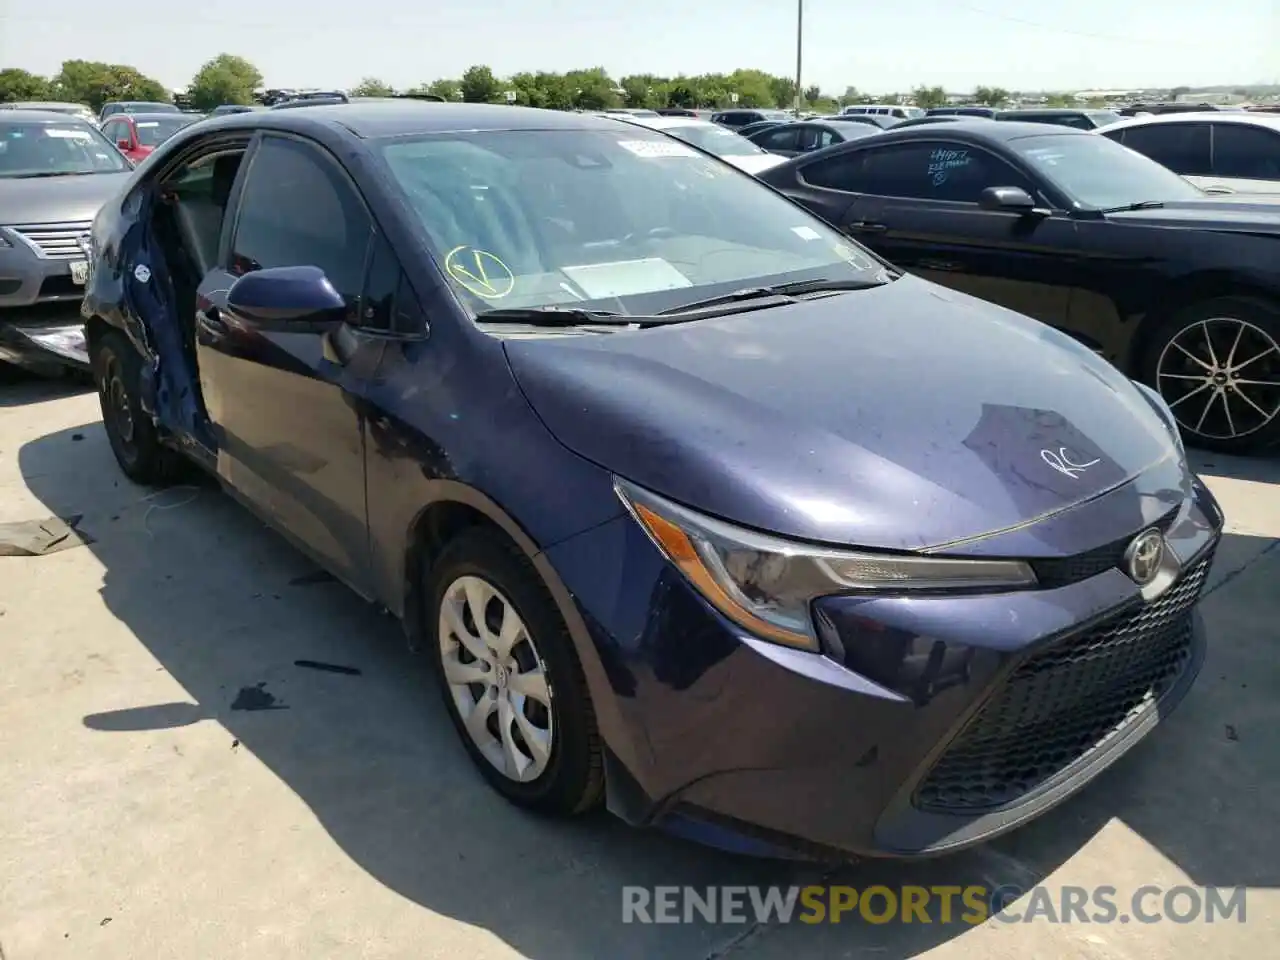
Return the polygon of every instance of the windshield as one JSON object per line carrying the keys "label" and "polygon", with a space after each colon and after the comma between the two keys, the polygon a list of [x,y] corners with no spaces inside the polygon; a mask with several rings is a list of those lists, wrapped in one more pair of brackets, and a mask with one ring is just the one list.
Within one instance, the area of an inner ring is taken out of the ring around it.
{"label": "windshield", "polygon": [[622,131],[583,130],[468,132],[383,142],[382,155],[433,243],[438,260],[463,301],[478,315],[494,309],[570,306],[642,315],[750,287],[813,279],[875,283],[889,279],[881,263],[846,238],[749,177],[670,138],[646,129]]}
{"label": "windshield", "polygon": [[1103,136],[1095,134],[1025,136],[1010,140],[1009,144],[1029,165],[1059,188],[1077,209],[1111,209],[1149,201],[1173,201],[1200,197],[1205,195],[1188,181],[1152,160]]}
{"label": "windshield", "polygon": [[49,121],[29,122],[0,122],[0,178],[18,178],[42,176],[123,172],[131,168],[123,157],[93,126],[70,119],[64,122]]}
{"label": "windshield", "polygon": [[1092,111],[1087,115],[1100,127],[1105,126],[1119,121],[1121,118],[1120,114],[1110,111]]}
{"label": "windshield", "polygon": [[170,118],[138,120],[136,124],[138,143],[143,146],[157,146],[179,130],[200,118],[179,115]]}
{"label": "windshield", "polygon": [[664,130],[667,133],[719,157],[734,156],[749,156],[766,154],[766,152],[735,131],[712,123],[700,124],[675,125]]}

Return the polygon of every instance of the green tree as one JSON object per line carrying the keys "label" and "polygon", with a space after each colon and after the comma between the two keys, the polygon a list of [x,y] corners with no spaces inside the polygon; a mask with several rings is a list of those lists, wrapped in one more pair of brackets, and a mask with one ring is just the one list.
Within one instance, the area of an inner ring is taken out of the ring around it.
{"label": "green tree", "polygon": [[120,100],[134,100],[171,102],[172,93],[157,81],[142,74],[132,66],[80,60],[66,60],[51,83],[50,96],[59,100],[86,104],[98,111],[105,102]]}
{"label": "green tree", "polygon": [[643,74],[624,77],[619,83],[626,106],[634,108],[651,108],[657,106],[666,106],[664,99],[666,93],[664,80],[653,75]]}
{"label": "green tree", "polygon": [[29,100],[41,100],[48,99],[50,95],[50,82],[43,77],[18,68],[0,69],[0,102],[11,102]]}
{"label": "green tree", "polygon": [[574,107],[587,110],[598,110],[618,106],[621,98],[615,91],[615,84],[603,67],[590,68],[569,71],[563,76],[572,96]]}
{"label": "green tree", "polygon": [[775,78],[761,70],[749,69],[737,69],[727,77],[729,89],[739,95],[738,105],[742,107],[763,108],[776,106],[777,102],[773,85]]}
{"label": "green tree", "polygon": [[463,75],[459,85],[465,102],[480,103],[492,102],[500,98],[503,88],[489,67],[482,65],[476,65],[468,68]]}
{"label": "green tree", "polygon": [[249,61],[234,55],[223,53],[206,62],[194,76],[187,90],[187,95],[194,109],[207,111],[223,104],[253,104],[254,92],[261,86],[263,79],[261,73]]}
{"label": "green tree", "polygon": [[364,77],[350,92],[350,96],[373,97],[387,97],[393,95],[395,91],[390,85],[374,77]]}
{"label": "green tree", "polygon": [[796,86],[794,78],[778,77],[771,77],[770,86],[774,105],[783,108],[790,108],[794,105]]}
{"label": "green tree", "polygon": [[1049,107],[1062,108],[1074,106],[1074,97],[1063,93],[1055,93],[1048,96],[1045,105]]}
{"label": "green tree", "polygon": [[916,105],[925,109],[942,106],[947,103],[947,96],[944,88],[938,86],[930,87],[920,86],[913,90],[912,97]]}
{"label": "green tree", "polygon": [[991,87],[979,86],[974,91],[973,98],[976,103],[992,107],[997,107],[1002,105],[1010,99],[1009,91],[999,87]]}
{"label": "green tree", "polygon": [[444,78],[435,80],[430,83],[411,92],[427,93],[441,97],[445,100],[451,102],[461,99],[461,89],[458,80]]}
{"label": "green tree", "polygon": [[845,92],[837,99],[840,106],[863,103],[866,99],[856,87],[852,86],[847,86]]}
{"label": "green tree", "polygon": [[699,106],[697,85],[689,78],[681,76],[671,81],[667,91],[667,106],[691,109]]}

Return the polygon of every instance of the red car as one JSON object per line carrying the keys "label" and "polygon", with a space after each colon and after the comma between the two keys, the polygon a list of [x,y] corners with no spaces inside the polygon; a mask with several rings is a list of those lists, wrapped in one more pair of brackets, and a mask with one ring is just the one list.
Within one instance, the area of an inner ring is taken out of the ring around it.
{"label": "red car", "polygon": [[140,160],[149,154],[159,145],[179,130],[204,116],[200,114],[163,113],[140,113],[136,114],[118,114],[105,121],[102,126],[103,133],[110,140],[131,160]]}

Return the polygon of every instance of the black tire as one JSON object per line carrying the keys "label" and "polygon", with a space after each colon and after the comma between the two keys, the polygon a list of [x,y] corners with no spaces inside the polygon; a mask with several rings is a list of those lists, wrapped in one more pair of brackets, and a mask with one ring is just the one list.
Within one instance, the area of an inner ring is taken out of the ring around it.
{"label": "black tire", "polygon": [[142,485],[163,486],[172,483],[180,476],[185,464],[179,453],[163,445],[154,424],[138,403],[138,388],[142,359],[130,341],[120,331],[108,330],[94,344],[92,359],[93,377],[98,391],[104,426],[114,455],[123,472],[132,480]]}
{"label": "black tire", "polygon": [[[499,532],[481,527],[465,531],[445,546],[428,574],[423,595],[428,599],[423,618],[432,658],[445,706],[464,746],[479,771],[496,791],[515,805],[543,814],[565,816],[583,813],[595,807],[601,799],[604,785],[602,747],[587,685],[568,630],[547,589],[527,558]],[[442,648],[438,635],[441,608],[449,589],[460,577],[476,577],[496,588],[515,609],[539,655],[551,689],[552,742],[548,763],[538,778],[522,783],[503,774],[481,752],[466,729],[445,676]]]}
{"label": "black tire", "polygon": [[[1238,455],[1256,453],[1280,442],[1280,303],[1248,296],[1223,296],[1195,302],[1158,321],[1146,339],[1137,364],[1137,377],[1160,392],[1177,416],[1186,444],[1203,449]],[[1257,355],[1247,370],[1228,370],[1229,357],[1235,367]],[[1274,388],[1243,383],[1256,380],[1275,384]],[[1183,348],[1196,355],[1200,362],[1184,353]],[[1242,391],[1249,390],[1247,401]]]}

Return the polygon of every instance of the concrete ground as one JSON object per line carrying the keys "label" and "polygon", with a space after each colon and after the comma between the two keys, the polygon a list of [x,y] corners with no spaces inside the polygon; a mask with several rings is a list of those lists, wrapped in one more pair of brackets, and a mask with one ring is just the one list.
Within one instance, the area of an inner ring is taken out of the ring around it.
{"label": "concrete ground", "polygon": [[[1280,463],[1202,458],[1199,465],[1225,506],[1230,525],[1204,605],[1213,645],[1197,686],[1170,720],[1079,797],[1002,841],[956,857],[914,865],[862,863],[825,876],[833,884],[985,884],[1115,886],[1122,901],[1143,884],[1248,887],[1245,923],[1015,924],[625,925],[620,921],[623,885],[793,884],[820,876],[814,868],[730,858],[596,816],[575,824],[534,820],[498,800],[471,769],[420,662],[407,653],[394,625],[332,582],[308,582],[308,562],[210,486],[154,494],[124,481],[111,458],[93,394],[26,382],[0,384],[0,522],[79,514],[94,543],[37,558],[0,558],[0,956],[7,960],[290,957],[433,958],[713,958],[744,960],[857,957],[1004,958],[1250,958],[1273,955],[1280,938],[1280,749],[1280,628]],[[360,675],[319,672],[294,665],[299,658],[357,667]]]}

